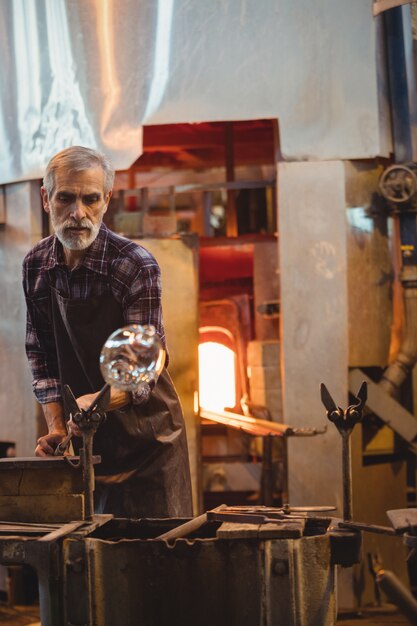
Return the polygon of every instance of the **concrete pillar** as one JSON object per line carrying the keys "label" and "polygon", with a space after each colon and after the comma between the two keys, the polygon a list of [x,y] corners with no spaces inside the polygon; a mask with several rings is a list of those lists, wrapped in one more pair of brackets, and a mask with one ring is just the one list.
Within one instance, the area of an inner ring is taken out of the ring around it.
{"label": "concrete pillar", "polygon": [[38,182],[26,182],[7,185],[4,189],[5,220],[0,229],[0,412],[0,439],[17,442],[17,456],[26,456],[33,455],[37,430],[36,403],[31,386],[31,377],[24,349],[26,309],[21,284],[21,267],[23,258],[32,245],[41,238],[41,206]]}
{"label": "concrete pillar", "polygon": [[288,446],[289,501],[293,505],[337,505],[338,513],[342,515],[341,438],[334,426],[328,422],[320,397],[319,383],[324,382],[337,403],[345,409],[348,399],[348,329],[345,190],[344,168],[342,162],[326,162],[278,163],[279,250],[281,285],[281,360],[284,422],[293,426],[322,428],[327,422],[327,433],[310,438],[289,438]]}
{"label": "concrete pillar", "polygon": [[193,236],[179,239],[147,237],[136,242],[150,251],[155,257],[160,265],[162,278],[162,304],[167,343],[170,357],[169,371],[180,398],[183,410],[187,435],[194,506],[194,514],[200,513],[202,505],[201,499],[200,452],[200,424],[195,413],[195,394],[198,387],[198,278],[197,241]]}

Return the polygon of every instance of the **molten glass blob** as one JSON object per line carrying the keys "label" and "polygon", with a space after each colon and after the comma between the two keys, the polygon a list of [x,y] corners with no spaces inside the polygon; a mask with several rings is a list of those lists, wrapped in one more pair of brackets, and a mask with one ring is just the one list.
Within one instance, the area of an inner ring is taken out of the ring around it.
{"label": "molten glass blob", "polygon": [[160,339],[154,327],[150,325],[138,325],[134,324],[119,329],[109,336],[102,349],[100,357],[100,369],[105,381],[117,389],[125,391],[137,391],[145,383],[156,382],[163,368],[165,360],[165,353]]}
{"label": "molten glass blob", "polygon": [[236,361],[235,353],[229,348],[221,344],[209,341],[211,342],[204,342],[199,345],[199,389],[200,403],[201,407],[210,411],[222,411],[227,407],[234,407],[236,404]]}

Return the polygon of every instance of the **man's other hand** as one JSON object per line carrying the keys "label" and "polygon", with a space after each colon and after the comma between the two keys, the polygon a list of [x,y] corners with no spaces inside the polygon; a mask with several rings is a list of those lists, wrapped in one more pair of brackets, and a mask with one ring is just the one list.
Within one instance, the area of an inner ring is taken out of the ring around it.
{"label": "man's other hand", "polygon": [[37,441],[37,446],[35,450],[35,455],[40,457],[49,456],[53,456],[56,448],[65,438],[67,434],[66,432],[53,432],[41,437]]}

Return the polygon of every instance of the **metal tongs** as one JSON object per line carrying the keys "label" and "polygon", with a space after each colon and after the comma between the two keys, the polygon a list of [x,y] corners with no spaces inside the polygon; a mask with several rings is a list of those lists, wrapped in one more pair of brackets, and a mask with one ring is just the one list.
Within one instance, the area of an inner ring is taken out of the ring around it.
{"label": "metal tongs", "polygon": [[[105,419],[105,409],[109,403],[111,390],[110,385],[106,383],[86,410],[80,408],[70,387],[66,385],[64,387],[64,398],[66,408],[69,414],[69,418],[78,426],[82,433],[83,445],[79,452],[80,459],[78,464],[70,463],[76,467],[82,466],[85,501],[85,520],[93,520],[94,508],[93,496],[94,486],[93,451],[93,438],[96,431],[101,422]],[[64,454],[72,438],[70,431],[66,438],[57,447],[55,454]]]}
{"label": "metal tongs", "polygon": [[342,438],[343,484],[343,512],[344,520],[348,521],[352,519],[352,484],[351,461],[350,436],[356,424],[361,420],[367,397],[367,383],[363,382],[355,398],[355,402],[349,406],[345,411],[336,405],[325,385],[321,383],[321,400],[327,411],[327,418],[334,423]]}
{"label": "metal tongs", "polygon": [[[64,404],[69,415],[69,421],[73,421],[82,431],[87,430],[96,430],[98,426],[105,418],[105,410],[109,404],[110,394],[110,384],[105,384],[91,404],[86,410],[79,408],[77,401],[71,389],[68,385],[64,385],[63,391],[64,397]],[[64,455],[67,451],[73,436],[72,432],[68,429],[68,434],[60,444],[58,444],[54,452],[54,456],[59,456]]]}

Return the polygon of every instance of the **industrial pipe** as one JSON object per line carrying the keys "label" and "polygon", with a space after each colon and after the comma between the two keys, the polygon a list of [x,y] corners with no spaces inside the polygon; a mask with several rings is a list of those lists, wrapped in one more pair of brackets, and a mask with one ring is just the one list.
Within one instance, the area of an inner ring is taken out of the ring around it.
{"label": "industrial pipe", "polygon": [[[380,382],[380,386],[391,396],[395,397],[417,361],[417,164],[411,162],[407,164],[394,164],[387,168],[382,175],[379,182],[379,188],[383,197],[388,201],[389,206],[397,220],[400,243],[402,268],[399,279],[403,287],[404,313],[405,314],[404,337],[395,361],[388,366]],[[405,123],[401,117],[403,127]]]}
{"label": "industrial pipe", "polygon": [[376,581],[378,586],[387,596],[400,610],[404,614],[411,624],[417,624],[417,601],[409,590],[406,588],[392,571],[381,569],[376,573]]}
{"label": "industrial pipe", "polygon": [[410,167],[398,165],[391,166],[381,178],[380,187],[383,195],[394,205],[399,227],[400,246],[402,258],[402,268],[399,278],[403,287],[403,291],[405,322],[405,334],[396,359],[385,371],[380,384],[390,396],[395,396],[417,361],[417,199],[415,191],[417,187],[417,179],[413,163]]}
{"label": "industrial pipe", "polygon": [[396,396],[398,391],[417,361],[417,266],[411,265],[404,265],[400,278],[403,285],[404,311],[405,319],[405,334],[395,361],[386,368],[380,384],[390,396]]}

